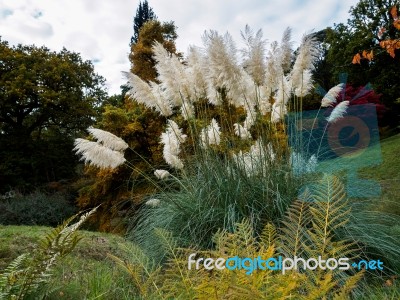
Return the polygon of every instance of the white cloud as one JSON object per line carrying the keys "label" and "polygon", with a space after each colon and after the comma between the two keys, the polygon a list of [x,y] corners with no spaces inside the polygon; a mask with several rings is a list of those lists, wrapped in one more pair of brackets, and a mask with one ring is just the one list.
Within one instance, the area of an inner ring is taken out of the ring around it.
{"label": "white cloud", "polygon": [[[13,44],[21,43],[28,44],[45,45],[53,50],[59,51],[64,47],[71,51],[79,52],[84,59],[96,60],[95,69],[99,74],[105,77],[111,94],[120,92],[119,86],[125,82],[121,72],[129,70],[130,66],[128,58],[130,37],[133,33],[133,19],[140,0],[22,0],[16,1],[0,0],[0,25],[2,38]],[[237,42],[240,43],[240,32],[247,23],[254,29],[262,28],[268,41],[279,40],[286,26],[293,27],[294,41],[298,43],[304,33],[322,29],[333,24],[346,21],[350,6],[356,4],[357,0],[342,1],[336,0],[322,0],[318,1],[306,0],[283,0],[277,1],[255,0],[242,1],[236,0],[194,0],[190,1],[170,0],[149,0],[149,4],[161,21],[174,21],[178,28],[179,37],[177,43],[178,50],[186,51],[189,45],[201,45],[201,37],[205,30],[214,29],[222,33],[229,31]]]}

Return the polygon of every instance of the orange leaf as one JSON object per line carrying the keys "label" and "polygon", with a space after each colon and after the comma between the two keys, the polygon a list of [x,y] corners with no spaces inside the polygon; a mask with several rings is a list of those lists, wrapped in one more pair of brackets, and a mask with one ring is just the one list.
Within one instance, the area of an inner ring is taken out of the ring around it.
{"label": "orange leaf", "polygon": [[362,58],[367,58],[367,54],[366,50],[363,50],[362,54]]}
{"label": "orange leaf", "polygon": [[366,54],[366,59],[369,59],[367,60],[372,61],[374,56],[373,55],[373,50],[370,51],[370,52]]}
{"label": "orange leaf", "polygon": [[400,30],[400,19],[398,19],[393,22],[393,26],[397,29]]}
{"label": "orange leaf", "polygon": [[396,20],[398,19],[397,11],[397,7],[395,6],[393,6],[390,11],[390,13],[395,21]]}
{"label": "orange leaf", "polygon": [[355,54],[357,55],[354,55],[352,62],[354,64],[360,64],[361,57],[359,53]]}

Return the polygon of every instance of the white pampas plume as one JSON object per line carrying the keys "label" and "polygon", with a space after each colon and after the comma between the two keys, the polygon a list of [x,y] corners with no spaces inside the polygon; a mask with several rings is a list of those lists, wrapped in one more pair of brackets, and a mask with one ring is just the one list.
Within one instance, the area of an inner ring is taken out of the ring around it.
{"label": "white pampas plume", "polygon": [[312,76],[312,72],[308,69],[307,69],[303,71],[302,78],[299,82],[296,83],[299,85],[293,85],[294,93],[297,97],[305,97],[310,91],[313,87]]}
{"label": "white pampas plume", "polygon": [[302,40],[301,47],[300,45],[299,53],[296,58],[291,74],[292,83],[293,87],[299,87],[307,85],[303,83],[304,79],[304,71],[307,70],[311,71],[314,70],[316,61],[319,56],[318,44],[313,35],[305,35]]}
{"label": "white pampas plume", "polygon": [[281,57],[279,54],[278,42],[273,42],[270,46],[270,50],[268,51],[266,67],[266,72],[265,83],[268,89],[272,90],[270,91],[275,91],[278,87],[279,82],[280,80],[284,75],[284,71],[282,66]]}
{"label": "white pampas plume", "polygon": [[320,51],[318,47],[318,43],[313,34],[304,35],[300,46],[299,53],[296,58],[293,68],[294,72],[300,72],[307,69],[314,70],[316,62],[320,54]]}
{"label": "white pampas plume", "polygon": [[209,125],[205,128],[203,128],[200,134],[201,145],[204,147],[208,145],[219,145],[220,143],[220,128],[216,120],[213,118],[211,121],[210,125]]}
{"label": "white pampas plume", "polygon": [[167,99],[175,106],[181,106],[184,101],[189,102],[193,101],[196,97],[194,87],[190,79],[191,71],[186,66],[181,63],[176,55],[167,51],[160,42],[156,42],[152,48],[156,62],[157,62],[155,66],[158,74],[157,78],[164,92]]}
{"label": "white pampas plume", "polygon": [[223,36],[219,35],[215,30],[204,33],[203,40],[207,53],[207,64],[208,68],[207,73],[207,97],[210,103],[216,105],[220,105],[222,100],[218,92],[219,89],[225,89],[227,97],[232,105],[238,106],[242,104],[239,98],[242,98],[242,90],[241,86],[243,70],[238,63],[237,52],[236,47],[231,36],[227,33]]}
{"label": "white pampas plume", "polygon": [[283,71],[285,72],[289,70],[291,65],[292,59],[292,43],[291,38],[292,32],[291,28],[287,27],[284,32],[282,38],[281,43],[279,49],[280,58]]}
{"label": "white pampas plume", "polygon": [[241,151],[237,154],[233,154],[233,160],[237,165],[240,168],[245,172],[248,177],[260,174],[266,177],[268,169],[267,170],[267,165],[273,161],[275,157],[275,155],[270,144],[265,149],[261,140],[257,140],[250,148],[249,152],[243,152]]}
{"label": "white pampas plume", "polygon": [[349,101],[342,101],[335,107],[330,115],[327,119],[328,123],[333,123],[342,118],[346,112],[349,105]]}
{"label": "white pampas plume", "polygon": [[206,65],[206,59],[204,54],[199,47],[190,46],[188,54],[187,61],[188,66],[187,71],[189,83],[195,90],[195,96],[196,100],[200,98],[205,98],[207,94],[207,85],[206,76],[207,70]]}
{"label": "white pampas plume", "polygon": [[181,109],[181,113],[184,119],[187,120],[193,118],[195,115],[195,109],[193,104],[188,102],[189,101],[183,101],[183,103]]}
{"label": "white pampas plume", "polygon": [[124,157],[122,152],[113,150],[107,147],[96,142],[89,141],[85,139],[77,138],[74,143],[75,146],[73,150],[77,154],[81,154],[82,158],[85,162],[100,168],[115,168],[121,165],[126,161]]}
{"label": "white pampas plume", "polygon": [[104,146],[111,149],[112,150],[118,151],[122,151],[128,148],[128,144],[122,139],[109,132],[100,129],[92,128],[88,128],[88,132],[94,137]]}
{"label": "white pampas plume", "polygon": [[244,140],[251,139],[251,134],[247,128],[238,123],[235,123],[234,125],[235,135],[236,135],[242,139]]}
{"label": "white pampas plume", "polygon": [[244,58],[243,66],[245,70],[249,73],[257,86],[261,86],[265,80],[265,71],[266,67],[265,60],[265,46],[266,42],[263,38],[263,34],[261,29],[257,31],[255,35],[251,28],[247,24],[243,33],[241,30],[241,35],[246,44],[247,48],[242,50]]}
{"label": "white pampas plume", "polygon": [[166,170],[159,169],[155,170],[154,174],[157,178],[162,180],[168,178],[171,174]]}
{"label": "white pampas plume", "polygon": [[176,123],[172,120],[168,120],[168,124],[165,132],[161,134],[161,141],[160,143],[164,145],[163,151],[163,155],[164,159],[168,164],[174,168],[181,169],[183,168],[183,162],[179,159],[178,154],[179,156],[181,150],[179,145],[184,142],[187,136],[182,133],[182,131]]}
{"label": "white pampas plume", "polygon": [[296,152],[292,152],[290,157],[290,161],[293,174],[297,176],[307,173],[311,173],[315,171],[318,164],[318,161],[316,155],[312,155],[308,160],[304,158],[301,154]]}
{"label": "white pampas plume", "polygon": [[285,106],[287,104],[292,92],[292,82],[290,77],[288,76],[284,76],[280,78],[278,85],[278,90],[276,93],[276,99],[275,103],[282,104],[282,102]]}
{"label": "white pampas plume", "polygon": [[327,107],[331,106],[336,103],[337,99],[336,99],[341,91],[342,91],[344,87],[344,83],[341,83],[331,88],[325,95],[321,101],[321,107]]}
{"label": "white pampas plume", "polygon": [[269,112],[271,111],[271,106],[272,106],[270,102],[271,90],[271,89],[264,87],[266,86],[261,86],[259,91],[260,91],[258,102],[257,104],[260,111],[262,115],[264,115]]}
{"label": "white pampas plume", "polygon": [[272,107],[271,120],[272,123],[276,123],[283,119],[284,115],[286,115],[287,111],[287,110],[286,106],[281,104],[277,102],[275,102]]}
{"label": "white pampas plume", "polygon": [[170,116],[172,113],[172,108],[171,104],[167,99],[163,97],[160,91],[158,86],[153,82],[151,86],[136,75],[129,72],[123,72],[128,80],[128,84],[131,88],[128,93],[129,96],[139,103],[143,104],[149,108],[153,108],[163,116]]}
{"label": "white pampas plume", "polygon": [[160,205],[161,201],[158,199],[152,198],[154,199],[150,199],[145,202],[145,205],[152,207],[156,207]]}

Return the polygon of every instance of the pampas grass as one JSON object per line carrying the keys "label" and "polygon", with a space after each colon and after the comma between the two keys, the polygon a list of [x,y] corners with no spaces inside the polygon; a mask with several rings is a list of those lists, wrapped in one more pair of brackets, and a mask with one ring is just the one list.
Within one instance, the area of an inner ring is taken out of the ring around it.
{"label": "pampas grass", "polygon": [[329,107],[336,103],[337,99],[338,96],[343,89],[344,88],[344,84],[342,83],[340,83],[329,90],[325,95],[321,101],[321,107],[326,108],[324,107]]}
{"label": "pampas grass", "polygon": [[77,138],[74,144],[75,146],[73,150],[78,154],[80,154],[85,162],[100,168],[116,168],[121,165],[126,161],[122,153],[118,151],[113,150],[98,143],[79,138]]}
{"label": "pampas grass", "polygon": [[128,148],[128,144],[122,139],[109,132],[99,129],[93,128],[89,128],[88,131],[92,136],[96,138],[98,142],[99,142],[104,146],[111,149],[112,150],[119,151],[123,151],[127,149]]}
{"label": "pampas grass", "polygon": [[161,134],[161,139],[160,143],[164,145],[163,150],[163,156],[165,161],[172,167],[178,169],[182,169],[184,166],[182,160],[178,156],[181,151],[180,145],[185,141],[187,136],[182,133],[182,131],[176,123],[172,120],[168,120],[168,124],[165,132]]}
{"label": "pampas grass", "polygon": [[327,120],[328,123],[333,123],[337,121],[342,118],[345,114],[349,105],[349,101],[342,101],[334,108]]}

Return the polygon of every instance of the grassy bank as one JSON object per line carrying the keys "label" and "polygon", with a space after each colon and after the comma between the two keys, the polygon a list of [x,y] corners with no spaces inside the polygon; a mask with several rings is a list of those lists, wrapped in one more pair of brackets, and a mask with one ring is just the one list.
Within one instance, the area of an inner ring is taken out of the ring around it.
{"label": "grassy bank", "polygon": [[[112,260],[107,256],[108,252],[123,258],[126,255],[124,249],[130,245],[121,237],[116,235],[85,231],[81,231],[82,239],[72,253],[61,260],[57,265],[49,283],[45,287],[46,293],[48,293],[47,299],[134,299],[132,286],[128,277],[124,272],[117,268]],[[51,228],[34,226],[0,226],[0,270],[2,270],[15,258],[19,255],[33,250],[35,245],[39,238],[51,230]],[[44,291],[37,291],[37,294],[32,295],[32,299],[37,299]]]}

